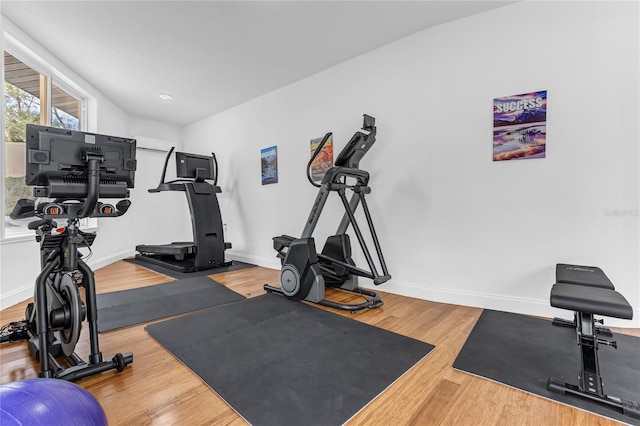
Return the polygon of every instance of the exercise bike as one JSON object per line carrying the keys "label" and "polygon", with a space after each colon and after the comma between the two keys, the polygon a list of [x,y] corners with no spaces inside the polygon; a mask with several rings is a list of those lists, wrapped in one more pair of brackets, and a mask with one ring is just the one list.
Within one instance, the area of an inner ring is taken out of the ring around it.
{"label": "exercise bike", "polygon": [[[356,132],[349,142],[336,158],[334,165],[324,176],[320,184],[316,183],[311,176],[311,166],[333,133],[327,133],[314,152],[307,166],[307,177],[311,184],[320,188],[300,238],[284,235],[273,238],[273,247],[278,253],[282,266],[279,278],[280,288],[264,284],[264,289],[268,292],[277,293],[295,299],[301,299],[335,308],[354,312],[363,309],[381,307],[383,303],[379,293],[358,287],[358,277],[370,278],[376,286],[391,279],[382,252],[365,197],[372,189],[368,186],[369,172],[359,169],[359,162],[375,142],[376,138],[375,118],[365,114],[361,131]],[[328,237],[321,253],[317,253],[313,233],[330,193],[338,194],[345,211],[335,235]],[[325,299],[325,287],[335,288],[362,295],[366,300],[361,303],[353,304],[339,303]],[[370,237],[373,242],[381,271],[379,272],[355,216],[356,209],[361,204],[367,223]],[[358,268],[352,258],[351,242],[347,229],[352,226],[369,269]],[[347,198],[347,191],[351,192],[351,198]]]}
{"label": "exercise bike", "polygon": [[[123,216],[130,206],[128,187],[133,187],[135,167],[135,140],[103,136],[41,126],[27,125],[27,185],[34,186],[34,197],[54,199],[50,201],[19,200],[11,215],[12,219],[34,217],[40,218],[29,223],[28,228],[36,231],[36,240],[40,245],[41,271],[35,281],[34,302],[27,305],[25,320],[9,324],[0,335],[0,342],[28,341],[29,352],[40,364],[39,377],[74,381],[113,369],[120,372],[133,361],[133,353],[118,353],[110,358],[104,358],[99,348],[97,320],[97,306],[94,273],[83,260],[79,248],[90,248],[96,237],[96,232],[83,232],[79,227],[80,219],[88,217],[106,218]],[[90,354],[86,362],[75,351],[85,319],[88,323]],[[98,202],[98,197],[113,198],[126,198],[114,204]],[[66,219],[66,226],[58,227],[57,221]],[[84,288],[84,302],[80,295],[80,288]]]}

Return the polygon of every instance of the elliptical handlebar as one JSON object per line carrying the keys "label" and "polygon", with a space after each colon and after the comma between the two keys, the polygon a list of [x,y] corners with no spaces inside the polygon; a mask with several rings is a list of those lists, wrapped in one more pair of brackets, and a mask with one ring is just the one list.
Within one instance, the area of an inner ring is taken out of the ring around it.
{"label": "elliptical handlebar", "polygon": [[169,151],[165,159],[163,170],[160,181],[159,186],[165,183],[165,180],[168,163],[171,156],[171,155],[175,149],[175,146],[173,146]]}
{"label": "elliptical handlebar", "polygon": [[163,170],[161,176],[160,181],[156,188],[148,189],[148,192],[152,193],[159,192],[160,192],[163,185],[167,184],[167,182],[165,182],[166,174],[167,169],[169,160],[172,154],[175,149],[175,146],[172,146],[166,156],[164,163]]}
{"label": "elliptical handlebar", "polygon": [[214,179],[213,177],[214,183],[214,187],[217,187],[218,175],[218,164],[217,159],[215,155],[215,153],[211,152],[212,156],[214,165],[213,173]]}
{"label": "elliptical handlebar", "polygon": [[310,160],[307,165],[307,177],[309,181],[312,185],[316,187],[320,187],[321,185],[312,180],[311,173],[311,168],[312,164],[318,156],[326,143],[332,135],[332,132],[328,132],[324,137],[314,152]]}

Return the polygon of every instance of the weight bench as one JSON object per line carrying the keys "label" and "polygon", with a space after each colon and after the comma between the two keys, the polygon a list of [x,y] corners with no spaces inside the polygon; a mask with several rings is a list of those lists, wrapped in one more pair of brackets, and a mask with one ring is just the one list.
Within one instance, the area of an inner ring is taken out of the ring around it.
{"label": "weight bench", "polygon": [[[567,264],[560,263],[556,265],[556,283],[563,283],[616,290],[613,284],[603,271],[603,270],[597,267]],[[577,319],[574,314],[574,319],[570,320],[554,317],[551,324],[558,326],[562,326],[574,328],[577,326]],[[614,336],[607,327],[596,326],[596,331],[609,337]],[[602,323],[602,319],[596,321]]]}
{"label": "weight bench", "polygon": [[624,297],[614,289],[580,284],[556,283],[552,288],[550,298],[551,306],[563,309],[571,310],[575,312],[577,336],[581,354],[581,370],[578,377],[578,385],[566,383],[553,378],[549,379],[547,389],[556,393],[563,394],[568,393],[606,404],[622,410],[623,414],[640,419],[640,403],[625,400],[615,397],[609,396],[604,393],[598,358],[598,345],[602,344],[612,346],[617,349],[617,342],[602,339],[597,336],[594,315],[604,316],[625,319],[632,319],[633,315],[632,308]]}

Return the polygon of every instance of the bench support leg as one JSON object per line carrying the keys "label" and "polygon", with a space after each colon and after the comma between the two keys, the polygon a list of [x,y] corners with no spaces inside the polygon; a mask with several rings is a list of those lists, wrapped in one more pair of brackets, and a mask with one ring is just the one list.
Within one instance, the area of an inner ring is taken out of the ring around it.
{"label": "bench support leg", "polygon": [[620,410],[626,415],[636,418],[640,418],[640,405],[636,402],[623,400],[619,398],[605,395],[600,373],[598,355],[598,345],[603,344],[616,347],[616,342],[598,339],[595,321],[592,314],[576,312],[577,337],[581,353],[581,367],[578,386],[550,378],[547,387],[549,391],[561,394],[568,393],[612,406]]}
{"label": "bench support leg", "polygon": [[581,372],[579,378],[579,389],[583,392],[595,395],[601,398],[607,397],[604,393],[599,369],[598,352],[598,339],[597,339],[593,315],[579,312],[576,317],[578,328],[577,333],[581,350]]}
{"label": "bench support leg", "polygon": [[[577,319],[577,314],[574,314],[574,319],[572,320],[557,317],[553,318],[552,323],[555,326],[559,326],[572,328],[576,328],[578,320]],[[613,334],[609,328],[601,326],[596,325],[596,330],[598,334],[604,335],[608,337],[613,337]],[[602,320],[595,320],[598,322],[602,323]]]}

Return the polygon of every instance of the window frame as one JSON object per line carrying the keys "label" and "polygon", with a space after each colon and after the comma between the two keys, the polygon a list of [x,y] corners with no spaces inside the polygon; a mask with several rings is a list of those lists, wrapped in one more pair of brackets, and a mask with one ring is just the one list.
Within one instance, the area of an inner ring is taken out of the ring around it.
{"label": "window frame", "polygon": [[[88,115],[87,113],[88,97],[84,96],[78,91],[72,88],[61,79],[55,76],[51,76],[51,83],[48,89],[52,92],[54,85],[68,94],[72,96],[80,101],[80,109],[78,130],[87,132],[87,119]],[[53,110],[53,100],[51,96],[50,101],[50,114]],[[51,124],[51,114],[48,115],[49,127]]]}
{"label": "window frame", "polygon": [[[91,96],[83,90],[73,80],[57,70],[46,60],[40,57],[9,34],[4,31],[1,45],[3,53],[3,60],[0,69],[3,79],[3,87],[0,94],[0,99],[3,105],[0,114],[0,125],[2,130],[0,136],[0,158],[0,184],[2,189],[0,193],[0,214],[3,220],[3,224],[0,228],[0,243],[7,243],[32,240],[34,233],[25,226],[17,229],[8,230],[4,225],[4,217],[10,213],[4,210],[6,169],[5,165],[6,151],[5,129],[6,123],[6,117],[4,89],[5,74],[4,63],[4,51],[8,52],[26,65],[46,78],[46,98],[45,125],[51,126],[52,113],[53,109],[52,89],[54,85],[80,101],[79,131],[88,131],[90,113],[89,108],[95,106]],[[98,222],[96,218],[86,218],[81,221],[82,228],[86,230],[97,229]],[[25,219],[26,223],[30,220]]]}

